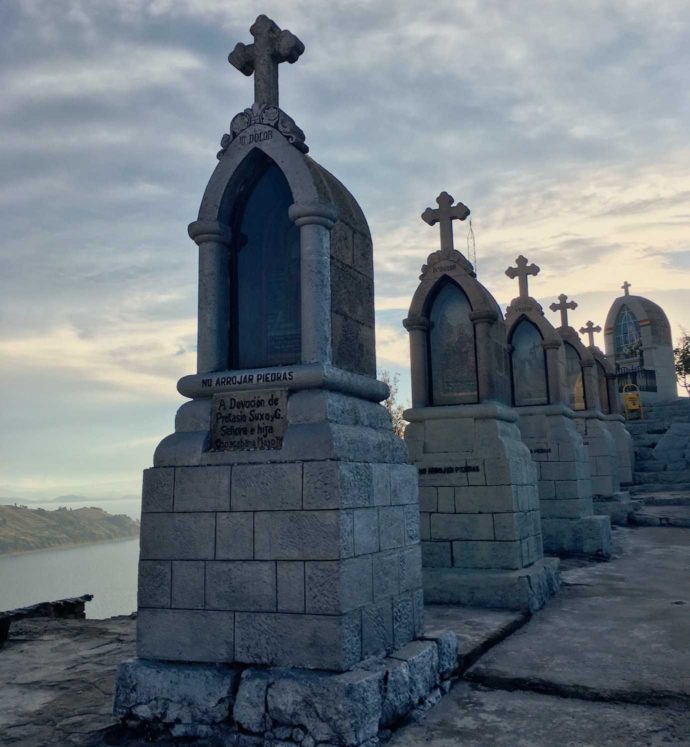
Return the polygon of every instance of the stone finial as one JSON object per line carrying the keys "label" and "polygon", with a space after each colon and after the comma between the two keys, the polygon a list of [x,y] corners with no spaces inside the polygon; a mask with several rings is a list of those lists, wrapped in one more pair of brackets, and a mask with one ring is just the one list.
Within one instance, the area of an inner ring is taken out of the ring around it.
{"label": "stone finial", "polygon": [[525,299],[529,297],[528,288],[528,276],[532,275],[535,276],[540,272],[540,268],[535,264],[528,265],[528,261],[522,254],[516,260],[516,267],[510,267],[506,269],[505,274],[512,279],[518,276],[519,282],[519,297]]}
{"label": "stone finial", "polygon": [[549,308],[553,311],[560,311],[561,317],[561,327],[568,327],[568,309],[574,310],[579,305],[573,301],[567,301],[567,294],[560,294],[558,297],[559,303],[552,303]]}
{"label": "stone finial", "polygon": [[452,223],[453,220],[465,220],[470,214],[470,209],[460,202],[453,206],[454,198],[444,191],[435,199],[439,206],[438,209],[427,208],[421,215],[422,219],[427,223],[432,226],[437,223],[440,223],[441,246],[441,252],[448,253],[454,250]]}
{"label": "stone finial", "polygon": [[280,29],[274,21],[261,14],[250,28],[250,32],[254,39],[254,43],[249,45],[238,43],[228,57],[230,63],[246,76],[254,75],[255,104],[265,104],[279,106],[278,65],[283,62],[295,63],[305,49],[304,44],[290,31]]}
{"label": "stone finial", "polygon": [[590,319],[583,328],[580,328],[579,332],[582,334],[587,334],[589,339],[589,347],[594,347],[594,338],[593,340],[594,333],[598,333],[601,332],[601,328],[599,325],[595,326]]}
{"label": "stone finial", "polygon": [[632,285],[626,280],[621,287],[624,291],[624,295],[627,296],[629,295],[629,289]]}

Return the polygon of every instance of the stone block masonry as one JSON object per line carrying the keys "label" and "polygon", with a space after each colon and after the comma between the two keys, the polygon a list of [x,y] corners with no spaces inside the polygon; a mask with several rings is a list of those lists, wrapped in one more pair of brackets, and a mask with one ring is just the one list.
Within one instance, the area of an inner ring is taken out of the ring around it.
{"label": "stone block masonry", "polygon": [[115,714],[126,724],[138,725],[144,707],[149,733],[177,738],[212,738],[228,745],[249,746],[269,744],[334,745],[373,747],[379,744],[379,735],[398,725],[414,711],[421,712],[438,701],[449,688],[458,671],[458,642],[456,633],[435,632],[400,647],[388,657],[373,657],[348,672],[340,673],[278,668],[261,669],[224,664],[218,665],[137,660],[124,661],[119,668],[115,697]]}
{"label": "stone block masonry", "polygon": [[576,427],[571,410],[562,404],[523,407],[516,409],[520,416],[518,423],[523,441],[529,449],[537,470],[539,501],[544,552],[562,557],[583,556],[604,559],[609,557],[611,552],[611,531],[609,517],[594,515],[588,451]]}
{"label": "stone block masonry", "polygon": [[407,464],[326,461],[208,466],[155,467],[144,471],[141,549],[139,575],[138,655],[144,659],[279,665],[344,671],[369,655],[387,653],[415,638],[422,626],[421,555],[415,467]]}
{"label": "stone block masonry", "polygon": [[427,603],[462,604],[532,611],[539,609],[558,587],[558,560],[543,557],[542,526],[536,470],[528,449],[523,445],[513,412],[494,403],[443,408],[418,408],[406,412],[411,421],[405,436],[411,457],[419,470],[420,528],[425,598]]}

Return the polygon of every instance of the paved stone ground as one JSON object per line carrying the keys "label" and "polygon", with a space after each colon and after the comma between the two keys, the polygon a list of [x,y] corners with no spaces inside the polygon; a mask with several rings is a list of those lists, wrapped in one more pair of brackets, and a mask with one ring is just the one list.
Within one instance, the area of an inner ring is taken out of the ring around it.
{"label": "paved stone ground", "polygon": [[[606,745],[690,745],[690,530],[670,527],[644,527],[615,530],[616,555],[611,562],[598,564],[564,563],[565,588],[528,622],[520,614],[437,607],[428,609],[428,628],[450,627],[459,634],[466,677],[420,722],[407,725],[393,735],[390,747],[473,745],[485,747],[578,747]],[[38,620],[14,624],[9,642],[0,651],[0,744],[37,746],[126,744],[112,735],[107,737],[113,679],[116,663],[134,653],[134,624],[129,617],[102,621]],[[131,747],[146,742],[126,742]]]}
{"label": "paved stone ground", "polygon": [[392,738],[391,747],[470,745],[500,747],[578,747],[608,745],[690,745],[690,533],[687,529],[647,527],[615,530],[616,557],[608,563],[582,565],[564,562],[564,589],[530,622],[485,654],[465,674],[472,682],[460,684],[421,721],[400,731]]}

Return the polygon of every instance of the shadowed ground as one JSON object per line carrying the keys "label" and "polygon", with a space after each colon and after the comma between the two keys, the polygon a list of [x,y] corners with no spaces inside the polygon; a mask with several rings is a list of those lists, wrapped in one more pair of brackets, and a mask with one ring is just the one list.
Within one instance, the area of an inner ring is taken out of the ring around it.
{"label": "shadowed ground", "polygon": [[[615,530],[616,555],[610,563],[592,564],[564,563],[564,588],[544,609],[529,620],[519,614],[440,607],[428,609],[428,629],[448,628],[458,632],[462,667],[469,667],[452,691],[420,721],[403,727],[394,734],[389,744],[396,747],[466,745],[488,747],[576,747],[608,745],[690,745],[690,530],[671,527],[642,527]],[[128,617],[105,620],[40,620],[15,623],[5,648],[0,649],[0,745],[80,745],[129,744],[105,733],[111,723],[110,704],[116,663],[134,654],[134,621]]]}

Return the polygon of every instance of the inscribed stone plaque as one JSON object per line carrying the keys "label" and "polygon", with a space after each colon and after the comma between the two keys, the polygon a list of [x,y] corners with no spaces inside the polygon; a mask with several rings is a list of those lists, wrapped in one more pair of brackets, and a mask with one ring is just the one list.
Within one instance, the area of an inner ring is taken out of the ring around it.
{"label": "inscribed stone plaque", "polygon": [[211,430],[212,448],[216,451],[235,451],[281,449],[287,424],[287,389],[273,391],[250,391],[237,393],[217,394],[213,396]]}

